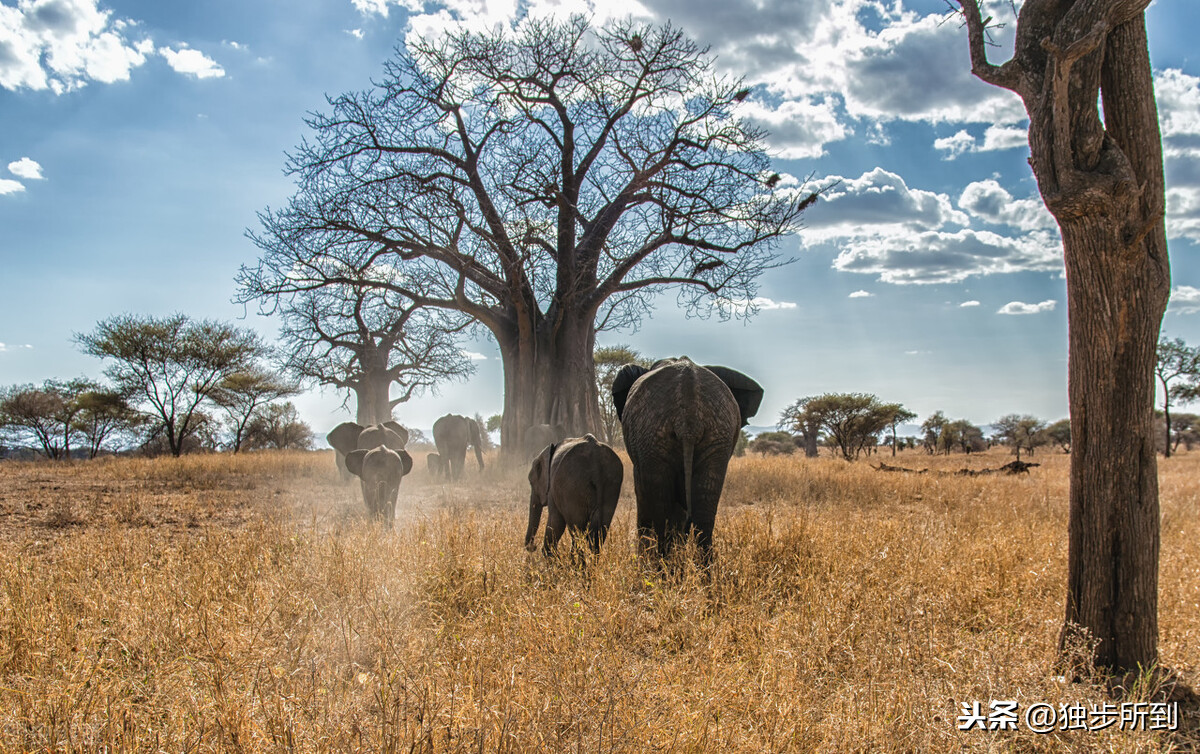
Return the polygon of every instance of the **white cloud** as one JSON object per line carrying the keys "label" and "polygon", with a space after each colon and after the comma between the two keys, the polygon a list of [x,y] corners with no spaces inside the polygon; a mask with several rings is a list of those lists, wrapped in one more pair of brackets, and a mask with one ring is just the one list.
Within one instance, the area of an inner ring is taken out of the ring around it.
{"label": "white cloud", "polygon": [[797,309],[797,304],[792,302],[780,302],[764,297],[757,297],[752,299],[738,299],[718,298],[715,303],[716,307],[731,313],[742,315],[754,311],[779,310]]}
{"label": "white cloud", "polygon": [[1041,230],[1051,232],[1057,232],[1057,223],[1049,212],[1040,198],[1032,199],[1014,199],[1012,195],[994,179],[969,183],[965,188],[958,201],[958,206],[978,218],[990,223],[1008,225],[1023,231]]}
{"label": "white cloud", "polygon": [[345,32],[355,38],[360,40],[364,38],[364,31],[360,28],[354,28],[356,29],[345,30]]}
{"label": "white cloud", "polygon": [[959,304],[960,308],[977,307],[981,305],[981,302],[977,300],[968,300]]}
{"label": "white cloud", "polygon": [[0,196],[22,192],[25,190],[25,186],[18,181],[0,178]]}
{"label": "white cloud", "polygon": [[965,214],[955,209],[946,195],[912,188],[898,175],[878,167],[856,179],[831,176],[815,183],[815,188],[828,187],[820,201],[805,213],[806,229],[802,235],[806,244],[846,236],[860,235],[871,232],[870,226],[901,226],[914,229],[937,229],[949,224],[966,225],[969,221]]}
{"label": "white cloud", "polygon": [[806,98],[799,100],[787,100],[774,109],[758,101],[749,100],[737,113],[751,123],[764,128],[769,132],[768,142],[778,156],[785,159],[817,158],[825,153],[824,144],[842,140],[852,132],[837,120],[834,101],[829,97],[818,101]]}
{"label": "white cloud", "polygon": [[1168,238],[1185,238],[1195,241],[1200,241],[1200,186],[1170,187],[1166,192],[1167,211],[1166,216],[1166,227]]}
{"label": "white cloud", "polygon": [[31,344],[15,345],[11,345],[0,342],[0,353],[6,352],[8,351],[21,349],[21,350],[34,348]]}
{"label": "white cloud", "polygon": [[860,298],[871,297],[875,295],[865,290],[858,290],[849,294],[848,298]]}
{"label": "white cloud", "polygon": [[879,281],[896,284],[927,284],[960,282],[970,277],[1030,270],[1056,272],[1062,269],[1061,252],[1055,240],[1045,233],[1033,232],[1010,238],[992,232],[966,229],[953,232],[898,229],[888,233],[844,239],[839,243],[841,250],[832,265],[840,271],[877,275]]}
{"label": "white cloud", "polygon": [[224,77],[225,73],[224,69],[212,59],[197,50],[185,47],[175,50],[165,46],[160,51],[170,67],[177,72],[194,76],[200,79]]}
{"label": "white cloud", "polygon": [[485,355],[480,353],[469,351],[463,351],[464,354],[468,360],[473,361],[477,361],[488,360],[488,357]]}
{"label": "white cloud", "polygon": [[933,145],[936,149],[947,152],[947,160],[966,153],[995,151],[1026,147],[1028,143],[1026,128],[1014,126],[992,125],[985,130],[982,144],[977,142],[976,138],[966,129],[961,129],[951,136],[936,139]]}
{"label": "white cloud", "polygon": [[958,156],[968,152],[975,151],[976,147],[975,139],[967,130],[963,129],[948,137],[940,138],[935,140],[934,145],[935,149],[948,152],[947,159],[953,159]]}
{"label": "white cloud", "polygon": [[1047,300],[1036,304],[1030,304],[1017,301],[1010,302],[999,309],[997,313],[1007,315],[1021,315],[1034,314],[1042,312],[1055,310],[1056,300]]}
{"label": "white cloud", "polygon": [[1179,314],[1193,314],[1200,313],[1200,288],[1192,286],[1181,285],[1174,288],[1171,294],[1169,307],[1172,312]]}
{"label": "white cloud", "polygon": [[24,157],[19,160],[8,163],[7,167],[10,173],[26,180],[39,180],[43,179],[41,164],[27,157]]}
{"label": "white cloud", "polygon": [[101,9],[97,0],[20,0],[15,7],[0,4],[0,87],[12,90],[26,88],[36,90],[48,89],[59,94],[79,88],[91,81],[106,83],[127,80],[132,69],[143,64],[148,53],[147,40],[133,41],[127,36],[136,24],[121,19],[113,20],[111,11]]}

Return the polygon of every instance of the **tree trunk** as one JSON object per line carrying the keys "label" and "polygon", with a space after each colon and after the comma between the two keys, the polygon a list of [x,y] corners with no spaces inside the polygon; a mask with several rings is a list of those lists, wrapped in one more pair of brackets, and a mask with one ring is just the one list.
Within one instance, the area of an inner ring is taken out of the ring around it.
{"label": "tree trunk", "polygon": [[1172,450],[1171,445],[1171,419],[1169,410],[1170,402],[1167,385],[1165,380],[1160,380],[1162,384],[1164,393],[1164,403],[1163,407],[1165,424],[1165,434],[1164,457],[1169,458]]}
{"label": "tree trunk", "polygon": [[1143,14],[1114,28],[1107,37],[1102,70],[1103,127],[1127,162],[1139,194],[1122,196],[1120,186],[1094,211],[1072,217],[1056,211],[1062,232],[1067,275],[1069,331],[1068,386],[1072,433],[1068,594],[1062,641],[1063,646],[1083,628],[1098,643],[1094,663],[1115,670],[1145,669],[1157,661],[1157,586],[1159,543],[1159,512],[1155,439],[1153,426],[1154,374],[1158,336],[1169,293],[1169,273],[1163,213],[1164,190],[1161,146]]}
{"label": "tree trunk", "polygon": [[353,387],[356,397],[356,422],[365,426],[375,425],[392,419],[390,399],[391,377],[386,371],[373,370],[365,372]]}
{"label": "tree trunk", "polygon": [[602,422],[599,408],[594,359],[595,330],[591,313],[578,317],[565,317],[556,330],[550,327],[551,317],[542,318],[537,326],[528,326],[521,331],[497,333],[504,370],[504,409],[501,427],[501,455],[506,461],[521,462],[525,460],[526,430],[537,424],[562,424],[570,436],[602,433]]}

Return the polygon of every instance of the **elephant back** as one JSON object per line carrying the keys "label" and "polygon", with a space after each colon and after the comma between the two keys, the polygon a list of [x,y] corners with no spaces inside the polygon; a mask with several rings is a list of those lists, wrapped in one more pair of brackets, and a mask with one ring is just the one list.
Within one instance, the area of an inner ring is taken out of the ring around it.
{"label": "elephant back", "polygon": [[721,379],[711,371],[684,358],[664,362],[639,377],[630,388],[626,399],[622,423],[627,435],[655,435],[672,434],[697,441],[707,437],[735,436],[742,422],[739,407],[731,391]]}

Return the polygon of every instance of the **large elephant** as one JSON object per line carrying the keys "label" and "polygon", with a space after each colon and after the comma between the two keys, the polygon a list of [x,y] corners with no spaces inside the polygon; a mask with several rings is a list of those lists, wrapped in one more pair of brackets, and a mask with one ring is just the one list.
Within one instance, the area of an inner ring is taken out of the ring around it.
{"label": "large elephant", "polygon": [[474,419],[459,415],[448,414],[438,419],[434,424],[432,430],[435,444],[443,465],[446,475],[455,480],[460,479],[465,461],[467,446],[473,446],[480,471],[484,468],[480,428]]}
{"label": "large elephant", "polygon": [[535,550],[534,539],[540,525],[542,508],[549,507],[546,531],[543,540],[543,552],[549,556],[566,528],[583,533],[592,552],[598,552],[605,539],[618,502],[624,471],[622,462],[612,448],[588,434],[581,438],[568,439],[559,444],[548,444],[532,462],[528,478],[530,483],[529,521],[525,539],[526,550]]}
{"label": "large elephant", "polygon": [[343,480],[348,480],[349,474],[344,457],[350,452],[357,449],[371,449],[377,447],[387,447],[394,450],[404,449],[409,436],[408,430],[395,421],[387,421],[376,425],[364,426],[354,422],[344,422],[333,429],[327,436],[327,443],[336,450],[336,463]]}
{"label": "large elephant", "polygon": [[397,451],[386,447],[377,447],[372,449],[357,449],[346,454],[346,466],[351,473],[360,477],[363,498],[371,516],[383,522],[390,528],[393,524],[398,493],[402,477],[411,471],[413,464],[411,456],[404,450]]}
{"label": "large elephant", "polygon": [[525,435],[526,456],[531,459],[537,456],[547,446],[563,441],[567,435],[567,428],[560,424],[538,424],[528,428]]}
{"label": "large elephant", "polygon": [[618,372],[612,387],[612,395],[633,467],[639,538],[643,552],[655,543],[660,555],[665,555],[677,541],[695,529],[698,544],[707,559],[724,478],[741,428],[759,410],[764,389],[750,377],[726,367],[695,365],[688,357],[658,361],[650,369],[629,363]]}

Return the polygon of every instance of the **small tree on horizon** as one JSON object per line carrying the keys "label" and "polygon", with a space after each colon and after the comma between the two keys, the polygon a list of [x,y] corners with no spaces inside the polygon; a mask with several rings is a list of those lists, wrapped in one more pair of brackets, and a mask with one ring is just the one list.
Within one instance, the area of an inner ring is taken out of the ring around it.
{"label": "small tree on horizon", "polygon": [[211,423],[200,408],[222,381],[234,374],[249,368],[268,351],[254,332],[211,320],[194,321],[184,314],[177,313],[165,317],[118,315],[101,321],[93,332],[74,336],[84,353],[111,361],[105,373],[121,392],[140,405],[160,423],[153,435],[159,437],[172,455],[181,456],[187,439]]}
{"label": "small tree on horizon", "polygon": [[[1165,442],[1163,447],[1164,457],[1170,457],[1172,450],[1172,419],[1170,410],[1174,401],[1188,401],[1189,394],[1200,382],[1200,347],[1189,347],[1181,337],[1170,340],[1164,337],[1158,343],[1156,354],[1155,375],[1162,389],[1162,411],[1165,423]],[[1183,383],[1170,384],[1177,380],[1183,380]]]}
{"label": "small tree on horizon", "polygon": [[299,385],[285,380],[278,374],[258,364],[225,377],[211,392],[209,398],[216,405],[226,411],[233,434],[231,446],[234,455],[240,451],[246,426],[263,407],[277,400],[298,395],[301,391]]}

